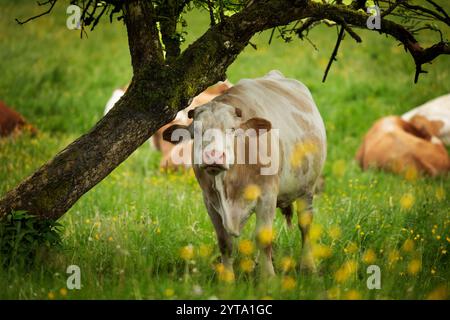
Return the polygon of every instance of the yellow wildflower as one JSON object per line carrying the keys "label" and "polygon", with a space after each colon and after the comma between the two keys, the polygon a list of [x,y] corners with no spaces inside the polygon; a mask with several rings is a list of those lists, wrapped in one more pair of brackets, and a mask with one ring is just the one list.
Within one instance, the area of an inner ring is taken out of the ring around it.
{"label": "yellow wildflower", "polygon": [[335,280],[339,283],[345,282],[346,281],[356,272],[357,268],[357,262],[353,260],[350,260],[346,262],[335,272]]}
{"label": "yellow wildflower", "polygon": [[354,290],[351,290],[347,292],[345,296],[345,299],[350,300],[361,300],[361,295],[358,291]]}
{"label": "yellow wildflower", "polygon": [[407,270],[410,275],[414,275],[418,273],[421,269],[422,268],[422,264],[420,260],[416,259],[412,259],[408,265]]}
{"label": "yellow wildflower", "polygon": [[251,201],[256,200],[261,194],[261,192],[260,187],[254,184],[249,184],[251,185],[246,186],[244,190],[244,199]]}
{"label": "yellow wildflower", "polygon": [[403,245],[402,246],[402,250],[406,252],[412,252],[414,250],[415,246],[414,241],[410,239],[406,239]]}
{"label": "yellow wildflower", "polygon": [[449,294],[448,289],[445,285],[442,285],[436,288],[428,294],[427,299],[428,300],[446,300],[449,298]]}
{"label": "yellow wildflower", "polygon": [[329,236],[334,240],[336,240],[340,238],[342,233],[340,228],[338,226],[334,226],[330,228],[328,232]]}
{"label": "yellow wildflower", "polygon": [[272,228],[266,227],[267,228],[263,228],[259,231],[258,236],[259,243],[264,246],[267,246],[271,244],[274,238],[274,232]]}
{"label": "yellow wildflower", "polygon": [[199,256],[203,258],[209,257],[211,255],[213,250],[211,246],[210,245],[202,244],[199,247],[198,252]]}
{"label": "yellow wildflower", "polygon": [[414,196],[410,193],[403,195],[400,200],[400,204],[403,209],[405,210],[409,210],[414,204],[415,200]]}
{"label": "yellow wildflower", "polygon": [[252,241],[248,240],[249,239],[245,239],[240,241],[238,247],[240,252],[245,255],[250,255],[253,253],[254,247]]}
{"label": "yellow wildflower", "polygon": [[287,291],[295,289],[296,285],[296,280],[293,278],[289,276],[286,276],[282,278],[282,282],[281,285],[283,290],[287,290]]}
{"label": "yellow wildflower", "polygon": [[240,265],[241,270],[248,273],[253,271],[255,265],[252,259],[245,258],[241,260]]}
{"label": "yellow wildflower", "polygon": [[327,246],[320,244],[314,244],[312,247],[312,253],[314,258],[319,259],[324,259],[330,257],[332,253],[332,249]]}
{"label": "yellow wildflower", "polygon": [[194,248],[192,245],[188,245],[183,247],[180,249],[180,257],[185,260],[188,261],[188,260],[192,260],[194,256]]}
{"label": "yellow wildflower", "polygon": [[64,297],[67,296],[68,292],[69,291],[65,288],[61,288],[59,291],[60,295]]}
{"label": "yellow wildflower", "polygon": [[376,255],[374,250],[373,249],[369,249],[365,251],[362,258],[363,262],[367,264],[371,264],[375,262],[376,260]]}
{"label": "yellow wildflower", "polygon": [[295,267],[295,262],[293,258],[289,257],[284,257],[281,259],[281,263],[280,263],[282,271],[284,272],[288,272],[289,271]]}

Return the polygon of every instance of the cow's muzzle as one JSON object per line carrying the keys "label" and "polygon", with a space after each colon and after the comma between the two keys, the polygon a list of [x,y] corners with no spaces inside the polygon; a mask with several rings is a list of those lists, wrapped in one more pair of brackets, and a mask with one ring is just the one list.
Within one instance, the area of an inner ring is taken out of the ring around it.
{"label": "cow's muzzle", "polygon": [[204,165],[202,168],[210,175],[211,175],[215,176],[222,172],[227,170],[228,169],[226,165],[224,164],[212,164],[210,165]]}

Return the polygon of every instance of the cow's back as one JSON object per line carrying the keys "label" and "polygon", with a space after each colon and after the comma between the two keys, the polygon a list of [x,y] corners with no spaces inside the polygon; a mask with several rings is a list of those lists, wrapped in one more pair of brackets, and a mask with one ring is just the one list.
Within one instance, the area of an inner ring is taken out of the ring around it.
{"label": "cow's back", "polygon": [[[296,80],[286,78],[277,71],[272,71],[262,78],[250,79],[243,79],[221,96],[213,100],[240,108],[242,112],[242,120],[245,121],[253,117],[259,117],[269,120],[272,124],[272,128],[279,130],[280,144],[280,167],[279,171],[280,181],[280,201],[288,202],[301,193],[310,192],[314,186],[317,179],[320,175],[326,156],[326,135],[323,121],[310,93],[306,86]],[[293,163],[292,158],[302,148],[308,151],[297,163]]]}

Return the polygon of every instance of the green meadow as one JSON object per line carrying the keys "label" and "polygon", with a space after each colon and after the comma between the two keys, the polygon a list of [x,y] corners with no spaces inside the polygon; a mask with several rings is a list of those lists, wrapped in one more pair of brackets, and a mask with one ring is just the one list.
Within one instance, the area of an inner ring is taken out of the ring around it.
{"label": "green meadow", "polygon": [[[203,204],[200,190],[192,172],[166,173],[158,170],[160,155],[146,143],[104,180],[80,199],[60,221],[62,246],[41,251],[27,265],[18,261],[0,268],[0,299],[428,299],[447,299],[449,295],[450,263],[450,185],[448,176],[433,178],[417,176],[413,173],[402,176],[371,170],[363,173],[353,158],[364,134],[377,119],[383,116],[403,113],[433,98],[450,92],[450,58],[442,57],[425,68],[429,73],[421,76],[417,84],[413,83],[414,67],[411,57],[392,39],[367,30],[359,31],[364,43],[358,44],[349,37],[345,38],[325,84],[321,80],[337,36],[335,28],[323,26],[310,31],[309,37],[312,43],[295,39],[287,44],[275,37],[269,46],[270,31],[256,35],[252,40],[257,49],[248,46],[228,70],[228,78],[234,84],[242,78],[258,77],[275,68],[309,86],[324,119],[328,137],[328,156],[324,172],[325,188],[314,200],[315,214],[312,229],[313,247],[318,269],[316,274],[304,274],[298,270],[301,241],[296,219],[293,228],[288,228],[281,213],[276,216],[274,242],[274,263],[277,275],[271,279],[261,279],[257,263],[257,253],[251,241],[254,237],[254,216],[249,220],[241,237],[235,240],[235,280],[223,273],[214,231]],[[81,39],[79,32],[66,29],[65,7],[59,3],[53,13],[20,27],[13,18],[26,18],[43,10],[32,1],[0,1],[0,99],[16,109],[38,128],[39,134],[33,138],[25,134],[0,140],[0,195],[4,194],[77,137],[91,128],[102,116],[104,106],[114,89],[128,83],[132,75],[125,28],[122,22],[105,21]],[[187,14],[188,30],[185,46],[194,41],[208,26],[208,12],[196,11]],[[68,290],[66,269],[69,265],[78,265],[81,271],[81,290]],[[368,265],[378,265],[381,272],[381,289],[368,290]],[[437,39],[422,39],[428,45]]]}

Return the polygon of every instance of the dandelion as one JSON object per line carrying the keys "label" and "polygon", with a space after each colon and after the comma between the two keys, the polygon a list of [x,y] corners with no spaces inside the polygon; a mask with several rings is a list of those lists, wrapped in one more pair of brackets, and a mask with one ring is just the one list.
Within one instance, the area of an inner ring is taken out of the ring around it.
{"label": "dandelion", "polygon": [[274,299],[270,296],[267,295],[260,298],[262,299],[259,300],[272,300]]}
{"label": "dandelion", "polygon": [[238,247],[240,252],[245,255],[250,255],[253,253],[254,247],[252,241],[251,241],[247,239],[240,241]]}
{"label": "dandelion", "polygon": [[257,199],[261,194],[261,190],[260,190],[259,186],[258,186],[254,184],[249,184],[251,185],[246,186],[244,190],[244,199],[248,200],[249,201],[253,201]]}
{"label": "dandelion", "polygon": [[417,259],[412,259],[408,265],[407,270],[410,275],[416,275],[421,269],[422,265],[421,261]]}
{"label": "dandelion", "polygon": [[184,260],[189,261],[187,260],[192,260],[194,256],[194,248],[191,244],[186,246],[185,246],[180,249],[180,257]]}
{"label": "dandelion", "polygon": [[342,233],[340,228],[338,226],[334,226],[330,228],[328,232],[329,236],[334,240],[336,240],[340,238]]}
{"label": "dandelion", "polygon": [[319,259],[324,259],[330,257],[332,253],[332,249],[327,246],[320,244],[314,244],[312,247],[312,254],[314,258]]}
{"label": "dandelion", "polygon": [[244,259],[242,259],[240,263],[240,267],[243,272],[245,272],[249,273],[253,271],[255,266],[253,260],[246,258]]}
{"label": "dandelion", "polygon": [[408,181],[413,181],[417,180],[418,176],[418,172],[416,168],[413,166],[408,166],[404,172],[404,178]]}
{"label": "dandelion", "polygon": [[341,291],[339,287],[333,287],[327,291],[327,295],[329,299],[334,300],[338,299],[340,297]]}
{"label": "dandelion", "polygon": [[351,290],[347,292],[345,296],[345,299],[350,300],[361,300],[361,298],[362,298],[360,293],[356,290]]}
{"label": "dandelion", "polygon": [[296,286],[296,280],[293,278],[289,276],[286,276],[282,278],[282,284],[281,282],[282,289],[288,291],[293,290]]}
{"label": "dandelion", "polygon": [[334,162],[332,166],[332,172],[334,176],[340,177],[344,176],[346,169],[346,165],[345,161],[341,159]]}
{"label": "dandelion", "polygon": [[216,264],[214,268],[216,272],[220,274],[221,273],[225,271],[225,267],[223,263],[219,263],[217,264]]}
{"label": "dandelion", "polygon": [[443,187],[438,187],[436,190],[435,195],[438,201],[440,201],[444,200],[446,195],[445,192],[445,191]]}
{"label": "dandelion", "polygon": [[449,298],[449,294],[448,289],[445,285],[443,285],[436,288],[427,295],[427,300],[446,300]]}
{"label": "dandelion", "polygon": [[300,214],[297,216],[299,217],[298,222],[301,227],[305,227],[305,228],[312,224],[312,214],[309,212],[304,211],[300,212],[299,210]]}
{"label": "dandelion", "polygon": [[310,239],[313,241],[317,240],[321,237],[322,231],[323,230],[322,226],[318,224],[315,224],[311,226],[310,233]]}
{"label": "dandelion", "polygon": [[407,210],[411,209],[414,204],[415,200],[414,196],[410,193],[407,193],[401,197],[400,202],[401,207],[405,210]]}
{"label": "dandelion", "polygon": [[95,235],[95,239],[98,240],[100,239],[100,236],[97,232]]}
{"label": "dandelion", "polygon": [[209,257],[212,253],[213,250],[211,246],[210,245],[202,244],[199,246],[198,253],[200,257],[205,258]]}
{"label": "dandelion", "polygon": [[259,231],[258,236],[259,243],[263,246],[267,246],[271,244],[274,238],[274,233],[272,228],[266,227],[267,228],[263,228]]}
{"label": "dandelion", "polygon": [[346,281],[356,272],[357,268],[357,262],[353,260],[350,260],[346,262],[336,271],[334,276],[336,281],[339,283],[342,283]]}
{"label": "dandelion", "polygon": [[172,297],[172,295],[173,297],[175,293],[174,289],[170,288],[166,288],[164,291],[164,296],[168,298]]}
{"label": "dandelion", "polygon": [[225,268],[220,274],[219,272],[219,280],[228,283],[232,283],[235,279],[235,277],[233,271],[229,270]]}
{"label": "dandelion", "polygon": [[68,292],[69,291],[65,288],[61,288],[59,291],[60,295],[64,297],[67,296]]}
{"label": "dandelion", "polygon": [[410,239],[407,239],[402,246],[402,250],[405,252],[412,252],[414,250],[415,246],[414,241]]}
{"label": "dandelion", "polygon": [[435,268],[431,268],[430,274],[431,273],[433,275],[437,274],[436,273],[436,269]]}
{"label": "dandelion", "polygon": [[108,241],[111,241],[109,242],[113,241],[113,237],[111,235],[109,238],[108,236]]}
{"label": "dandelion", "polygon": [[54,292],[50,291],[49,293],[48,291],[47,297],[48,295],[48,299],[53,300],[55,299],[55,295]]}
{"label": "dandelion", "polygon": [[344,252],[347,254],[352,254],[358,251],[358,247],[356,243],[352,242],[351,242],[344,248]]}
{"label": "dandelion", "polygon": [[293,258],[289,257],[284,257],[281,259],[281,263],[280,263],[282,271],[284,272],[288,272],[289,271],[295,267],[295,262]]}
{"label": "dandelion", "polygon": [[369,249],[365,251],[362,257],[363,262],[367,264],[371,264],[375,262],[376,260],[376,255],[374,250],[373,249]]}

